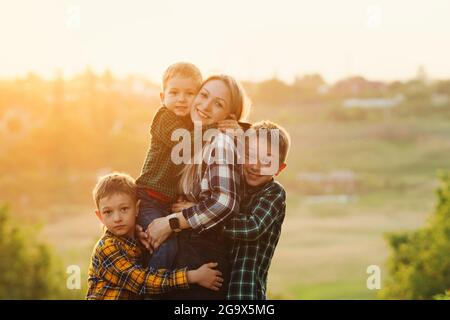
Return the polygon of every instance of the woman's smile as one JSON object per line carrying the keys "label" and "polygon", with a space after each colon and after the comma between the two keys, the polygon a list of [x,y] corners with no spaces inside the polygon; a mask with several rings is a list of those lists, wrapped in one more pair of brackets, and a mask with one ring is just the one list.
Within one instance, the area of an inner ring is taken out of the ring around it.
{"label": "woman's smile", "polygon": [[196,108],[196,111],[200,117],[204,119],[208,119],[210,118],[207,114],[200,110],[201,109]]}

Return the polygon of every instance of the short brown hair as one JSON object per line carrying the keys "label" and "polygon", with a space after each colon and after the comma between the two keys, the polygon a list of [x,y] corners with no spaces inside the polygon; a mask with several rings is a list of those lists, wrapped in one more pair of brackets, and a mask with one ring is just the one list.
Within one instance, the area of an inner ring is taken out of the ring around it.
{"label": "short brown hair", "polygon": [[291,141],[289,133],[280,125],[275,123],[268,120],[264,120],[253,124],[251,128],[258,132],[260,130],[265,130],[269,131],[275,129],[279,130],[279,158],[280,164],[285,163],[289,152]]}
{"label": "short brown hair", "polygon": [[132,177],[127,174],[123,173],[113,172],[115,173],[108,174],[99,178],[97,183],[93,190],[93,198],[98,210],[99,208],[99,201],[103,198],[119,193],[123,193],[129,195],[135,201],[137,201],[137,187],[135,181]]}
{"label": "short brown hair", "polygon": [[162,89],[165,90],[168,81],[172,78],[176,76],[193,79],[197,84],[199,88],[203,81],[201,72],[194,64],[186,62],[178,62],[171,65],[167,68],[163,74],[162,81]]}

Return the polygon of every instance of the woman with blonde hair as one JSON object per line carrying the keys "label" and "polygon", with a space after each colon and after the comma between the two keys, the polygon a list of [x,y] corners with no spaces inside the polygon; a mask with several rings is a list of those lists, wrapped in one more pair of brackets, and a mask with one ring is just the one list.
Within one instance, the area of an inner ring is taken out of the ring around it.
{"label": "woman with blonde hair", "polygon": [[[149,227],[149,241],[155,249],[175,231],[178,235],[178,249],[174,267],[178,266],[192,268],[197,267],[207,262],[218,262],[218,269],[223,273],[224,283],[218,292],[204,289],[199,286],[192,285],[190,290],[171,293],[164,297],[168,299],[226,299],[230,269],[227,249],[223,236],[223,232],[225,220],[239,211],[241,189],[243,185],[242,174],[242,165],[238,163],[236,146],[233,138],[223,133],[219,133],[208,143],[202,149],[203,162],[187,164],[183,170],[180,182],[180,191],[188,200],[173,205],[173,214],[163,218],[156,219]],[[246,115],[246,97],[244,91],[234,78],[226,75],[216,75],[208,78],[203,83],[191,106],[191,118],[193,122],[200,122],[204,127],[226,119],[242,120]],[[222,156],[233,154],[232,160]]]}

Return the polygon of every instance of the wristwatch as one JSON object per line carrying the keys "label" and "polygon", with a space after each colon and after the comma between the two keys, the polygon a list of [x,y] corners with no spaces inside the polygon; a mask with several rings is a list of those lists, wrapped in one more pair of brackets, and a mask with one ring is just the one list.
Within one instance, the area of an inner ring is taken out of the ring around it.
{"label": "wristwatch", "polygon": [[175,232],[177,233],[181,231],[179,220],[176,214],[177,213],[174,213],[167,216],[167,217],[169,221],[170,228]]}

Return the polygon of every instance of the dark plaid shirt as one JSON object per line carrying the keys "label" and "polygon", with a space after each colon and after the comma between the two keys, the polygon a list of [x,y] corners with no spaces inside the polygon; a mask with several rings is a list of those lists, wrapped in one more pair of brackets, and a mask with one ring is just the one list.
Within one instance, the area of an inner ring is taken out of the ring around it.
{"label": "dark plaid shirt", "polygon": [[175,164],[171,159],[172,148],[180,142],[171,140],[172,131],[181,128],[192,130],[192,123],[189,117],[180,117],[166,107],[161,107],[154,117],[151,126],[151,143],[140,175],[136,181],[137,184],[151,189],[173,200],[176,196],[177,192],[177,185],[179,178],[179,174],[182,168],[182,164]]}
{"label": "dark plaid shirt", "polygon": [[88,274],[88,285],[87,300],[100,300],[143,299],[144,295],[153,294],[160,294],[176,288],[181,289],[189,289],[186,268],[174,270],[143,268],[141,264],[145,249],[139,246],[134,239],[123,237],[119,237],[108,231],[106,231],[104,235],[98,242],[94,248]]}
{"label": "dark plaid shirt", "polygon": [[242,173],[242,165],[237,162],[237,152],[234,140],[226,134],[220,133],[215,138],[211,144],[205,150],[205,162],[203,164],[204,170],[199,182],[195,183],[193,193],[187,196],[190,201],[198,202],[195,206],[182,210],[183,215],[191,227],[198,232],[204,231],[224,222],[229,217],[239,212]]}
{"label": "dark plaid shirt", "polygon": [[240,300],[260,300],[266,298],[266,287],[268,270],[277,244],[280,236],[282,224],[285,216],[285,202],[286,196],[285,191],[282,185],[273,180],[257,190],[248,189],[241,203],[240,213],[234,216],[227,221],[225,232],[226,236],[231,239],[232,270],[227,299]]}
{"label": "dark plaid shirt", "polygon": [[[178,116],[165,106],[159,108],[153,119],[151,126],[151,141],[141,173],[136,182],[137,184],[151,189],[173,201],[178,193],[178,183],[183,164],[175,164],[171,158],[172,149],[179,144],[179,141],[172,141],[172,133],[178,129],[184,129],[189,130],[192,150],[195,139],[202,139],[202,136],[198,137],[194,137],[194,127],[189,115],[184,117]],[[207,130],[213,128],[217,128],[217,124],[212,124],[208,125],[203,125],[201,129],[202,133]]]}

